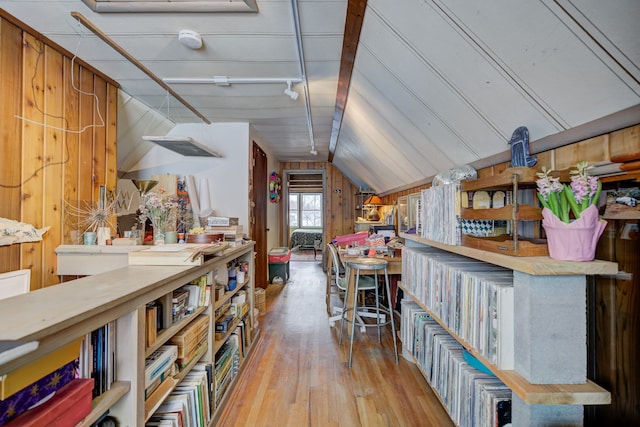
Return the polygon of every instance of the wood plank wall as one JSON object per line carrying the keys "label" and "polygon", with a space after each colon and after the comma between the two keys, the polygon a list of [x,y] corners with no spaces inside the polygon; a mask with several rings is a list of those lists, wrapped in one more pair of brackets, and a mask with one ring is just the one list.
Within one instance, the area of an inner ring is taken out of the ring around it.
{"label": "wood plank wall", "polygon": [[65,201],[74,206],[96,203],[100,185],[106,185],[108,190],[115,189],[117,179],[116,148],[117,84],[83,62],[73,58],[72,54],[4,12],[0,11],[0,159],[0,217],[27,223],[39,228],[50,227],[39,242],[14,244],[0,247],[0,272],[22,269],[31,269],[31,290],[59,283],[56,268],[55,248],[62,243],[70,243],[81,236],[83,229],[77,216],[70,215]]}
{"label": "wood plank wall", "polygon": [[[337,235],[353,233],[355,220],[355,195],[358,191],[357,187],[332,164],[323,160],[322,162],[281,162],[279,172],[282,176],[284,170],[324,170],[326,179],[325,194],[325,210],[324,214],[325,220],[324,242],[328,242]],[[282,230],[284,226],[284,221],[285,212],[281,212],[280,219],[280,227]],[[279,243],[283,245],[284,241]]]}
{"label": "wood plank wall", "polygon": [[[587,161],[593,164],[598,163],[621,163],[620,168],[624,175],[606,178],[602,181],[609,182],[630,180],[637,180],[640,175],[640,124],[637,125],[544,152],[536,154],[539,166],[543,165],[556,170],[569,168],[575,166],[578,161]],[[399,197],[419,192],[423,189],[429,188],[431,184],[424,184],[401,191],[387,194],[381,197],[384,204],[396,204]],[[509,161],[478,170],[478,177],[491,176],[501,172],[509,166]]]}

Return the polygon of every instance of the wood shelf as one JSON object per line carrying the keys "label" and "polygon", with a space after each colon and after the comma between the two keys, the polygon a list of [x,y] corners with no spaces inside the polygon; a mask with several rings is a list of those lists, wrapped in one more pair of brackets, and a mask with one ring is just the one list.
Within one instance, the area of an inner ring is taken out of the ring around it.
{"label": "wood shelf", "polygon": [[[543,218],[542,213],[542,208],[524,203],[519,202],[522,190],[535,191],[538,169],[527,167],[511,167],[502,171],[498,174],[460,183],[460,197],[462,204],[459,208],[459,216],[464,220],[507,221],[510,227],[510,235],[496,236],[502,241],[496,241],[495,237],[486,238],[463,235],[462,244],[474,248],[496,253],[519,257],[548,256],[548,248],[545,240],[539,239],[531,239],[520,244],[520,221],[536,221],[535,225],[538,227]],[[497,190],[507,192],[509,205],[497,208],[473,209],[466,206],[467,196],[463,193],[491,192]],[[559,176],[562,182],[570,181],[570,169],[554,172],[554,176]],[[465,240],[466,236],[471,238]]]}
{"label": "wood shelf", "polygon": [[514,205],[508,205],[501,208],[478,209],[468,208],[462,208],[460,214],[460,218],[465,219],[490,220],[525,220],[530,221],[543,219],[542,213],[542,209],[525,204],[520,204],[514,213]]}
{"label": "wood shelf", "polygon": [[[157,300],[164,300],[165,319],[171,312],[170,303],[172,291],[216,269],[225,268],[227,263],[236,259],[249,261],[249,273],[246,280],[236,288],[252,291],[254,276],[254,242],[227,249],[209,258],[200,266],[128,266],[108,272],[73,280],[8,299],[0,300],[0,323],[11,324],[15,327],[0,331],[0,340],[39,341],[38,348],[20,358],[2,363],[0,367],[0,375],[11,372],[75,340],[112,321],[117,321],[117,364],[118,378],[125,378],[130,381],[116,381],[109,390],[93,401],[93,410],[79,425],[88,427],[107,411],[118,419],[122,425],[143,425],[164,399],[187,374],[199,360],[210,362],[212,349],[221,347],[224,342],[216,341],[209,325],[209,340],[203,350],[174,377],[167,378],[145,402],[144,395],[144,360],[183,328],[203,313],[212,316],[214,301],[204,307],[196,307],[194,311],[159,333],[155,342],[150,347],[145,346],[144,324],[147,304]],[[30,307],[41,315],[23,318],[24,306]],[[250,338],[257,332],[248,321],[247,330]],[[231,298],[235,292],[231,292],[225,298]],[[254,313],[250,306],[249,313]]]}
{"label": "wood shelf", "polygon": [[224,335],[222,339],[218,340],[219,339],[215,339],[215,333],[214,336],[214,345],[213,352],[214,356],[220,349],[228,339],[235,330],[238,325],[242,319],[238,319],[240,318],[234,320],[231,326],[228,330]]}
{"label": "wood shelf", "polygon": [[92,425],[96,421],[113,405],[129,392],[132,384],[128,381],[116,381],[111,384],[111,388],[96,398],[92,402],[92,411],[75,427],[87,427]]}
{"label": "wood shelf", "polygon": [[148,421],[151,416],[160,406],[164,400],[174,389],[178,382],[172,377],[168,377],[156,388],[144,402],[144,422]]}
{"label": "wood shelf", "polygon": [[207,353],[208,344],[203,344],[197,351],[201,353],[196,356],[183,368],[179,372],[174,375],[174,377],[178,382],[182,381],[185,377],[191,370],[203,357]]}
{"label": "wood shelf", "polygon": [[238,291],[242,289],[249,283],[251,277],[245,276],[245,280],[242,284],[238,284],[234,290],[232,291],[226,291],[225,293],[219,300],[215,301],[214,306],[214,312],[222,305],[233,297]]}
{"label": "wood shelf", "polygon": [[494,237],[479,237],[468,235],[462,235],[462,245],[466,247],[517,257],[526,257],[539,256],[548,257],[549,253],[548,250],[547,241],[542,239],[532,239],[520,237],[515,242],[510,235],[502,235]]}
{"label": "wood shelf", "polygon": [[156,340],[153,344],[146,348],[145,353],[145,357],[149,357],[153,352],[163,345],[174,335],[184,327],[186,326],[200,314],[204,312],[208,308],[205,306],[200,306],[192,313],[186,316],[173,324],[168,328],[161,330],[158,335]]}
{"label": "wood shelf", "polygon": [[[512,167],[506,169],[500,173],[492,176],[488,176],[472,180],[465,180],[460,183],[461,191],[475,191],[480,190],[487,191],[507,189],[513,185],[516,178],[519,186],[526,185],[530,187],[535,187],[535,182],[538,178],[537,173],[539,171],[537,168],[525,167]],[[554,171],[553,176],[559,176],[561,182],[570,182],[569,169],[558,171]]]}
{"label": "wood shelf", "polygon": [[401,233],[400,236],[407,240],[445,250],[449,252],[465,256],[492,264],[532,275],[615,275],[619,272],[617,263],[599,260],[585,262],[563,261],[556,260],[546,256],[522,257],[516,257],[463,246],[454,246],[432,241],[412,234]]}
{"label": "wood shelf", "polygon": [[515,371],[511,370],[500,370],[479,353],[469,344],[448,328],[446,324],[405,288],[400,285],[400,289],[434,319],[447,333],[453,337],[470,353],[475,357],[516,394],[520,399],[529,404],[565,404],[588,405],[602,405],[611,403],[611,397],[609,392],[596,384],[588,380],[585,384],[531,384]]}
{"label": "wood shelf", "polygon": [[224,412],[228,407],[227,403],[234,400],[234,397],[238,391],[235,386],[245,372],[246,371],[249,359],[254,356],[254,351],[261,339],[260,333],[260,329],[255,329],[256,336],[252,340],[247,350],[243,363],[241,363],[240,369],[222,397],[219,403],[215,409],[212,417],[211,426],[215,425],[221,417]]}

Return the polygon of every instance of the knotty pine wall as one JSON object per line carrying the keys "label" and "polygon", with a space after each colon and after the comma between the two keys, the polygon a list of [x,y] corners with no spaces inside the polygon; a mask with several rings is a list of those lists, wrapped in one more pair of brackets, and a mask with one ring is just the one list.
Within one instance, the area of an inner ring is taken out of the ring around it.
{"label": "knotty pine wall", "polygon": [[[72,61],[73,55],[0,9],[0,156],[0,217],[25,222],[39,228],[50,226],[40,242],[15,244],[0,247],[0,272],[22,269],[31,269],[31,290],[59,283],[56,268],[55,248],[64,242],[71,242],[73,230],[83,231],[77,216],[64,215],[64,200],[76,206],[96,202],[100,185],[106,185],[108,190],[115,189],[117,179],[116,146],[117,84],[80,60]],[[72,86],[72,74],[75,87],[90,95],[81,94]]]}
{"label": "knotty pine wall", "polygon": [[[359,189],[331,163],[324,161],[317,162],[281,162],[279,172],[282,177],[284,170],[324,170],[326,179],[325,192],[325,209],[324,216],[325,220],[324,237],[324,242],[329,242],[337,235],[353,233],[355,220],[355,195]],[[281,212],[280,219],[280,230],[285,228],[284,219],[287,212]],[[282,240],[279,244],[283,245]]]}

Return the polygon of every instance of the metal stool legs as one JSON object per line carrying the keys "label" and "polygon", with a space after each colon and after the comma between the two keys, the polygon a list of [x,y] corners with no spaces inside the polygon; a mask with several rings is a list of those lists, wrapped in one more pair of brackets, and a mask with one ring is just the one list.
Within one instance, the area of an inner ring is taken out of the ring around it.
{"label": "metal stool legs", "polygon": [[[391,300],[387,264],[386,260],[369,259],[365,258],[349,262],[347,266],[348,270],[355,269],[355,282],[352,290],[347,288],[347,292],[352,291],[354,300],[353,308],[346,308],[346,301],[347,299],[345,294],[345,305],[341,322],[340,342],[342,341],[343,325],[347,311],[352,310],[354,315],[351,324],[350,349],[349,352],[349,367],[352,367],[353,344],[355,332],[355,324],[362,322],[360,326],[376,326],[379,343],[381,340],[381,327],[390,323],[392,330],[392,339],[394,347],[394,352],[396,364],[398,363],[397,347],[395,333],[395,325]],[[375,310],[375,315],[366,317],[371,317],[375,318],[375,324],[366,324],[362,321],[357,321],[358,307],[357,294],[359,289],[360,273],[361,269],[374,271],[375,308],[369,307]],[[387,307],[380,308],[380,296],[378,290],[378,270],[384,270],[384,278],[386,297],[388,303]],[[348,277],[350,282],[350,271],[348,271]],[[385,315],[391,319],[387,320]]]}

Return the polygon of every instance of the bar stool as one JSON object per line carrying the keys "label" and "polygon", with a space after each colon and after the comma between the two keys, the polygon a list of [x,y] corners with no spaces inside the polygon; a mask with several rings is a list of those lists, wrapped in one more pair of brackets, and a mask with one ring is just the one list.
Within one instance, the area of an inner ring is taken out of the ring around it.
{"label": "bar stool", "polygon": [[[391,303],[388,273],[388,263],[385,259],[362,257],[347,262],[346,274],[348,286],[345,297],[346,302],[348,292],[353,292],[353,307],[346,307],[342,314],[340,337],[339,343],[342,339],[344,321],[351,322],[351,329],[349,359],[349,367],[352,367],[352,361],[353,343],[355,331],[355,325],[357,321],[355,317],[355,313],[361,313],[362,309],[375,310],[375,314],[371,317],[375,319],[375,323],[360,323],[360,327],[377,327],[378,337],[379,342],[381,342],[381,327],[390,323],[392,328],[392,338],[394,346],[395,360],[398,365],[398,357],[395,333],[395,327]],[[357,296],[361,270],[370,271],[374,271],[375,295],[375,306],[364,306],[358,307]],[[380,307],[380,301],[378,289],[378,274],[380,270],[384,271],[386,298],[388,302],[388,307]],[[355,284],[351,289],[351,269],[355,270]],[[353,311],[354,315],[353,320],[346,319],[346,316],[349,311]],[[387,314],[390,320],[385,319]]]}

